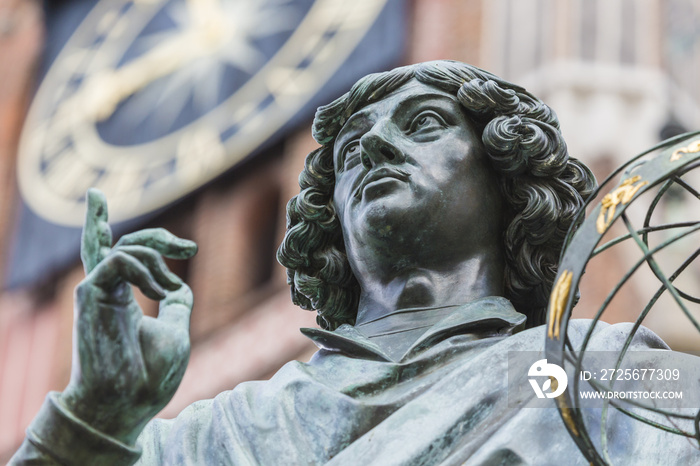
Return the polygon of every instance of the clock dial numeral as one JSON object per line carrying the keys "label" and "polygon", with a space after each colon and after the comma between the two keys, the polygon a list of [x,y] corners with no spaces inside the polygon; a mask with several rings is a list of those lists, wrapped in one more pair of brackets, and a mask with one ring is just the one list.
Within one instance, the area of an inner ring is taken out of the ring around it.
{"label": "clock dial numeral", "polygon": [[285,100],[289,98],[296,98],[306,95],[318,85],[317,81],[308,69],[288,68],[279,68],[271,73],[268,79],[268,86],[280,105],[284,105]]}
{"label": "clock dial numeral", "polygon": [[44,174],[44,177],[49,188],[57,194],[68,199],[78,200],[84,195],[88,188],[92,186],[98,177],[98,173],[91,167],[83,162],[75,150],[73,145],[67,147],[56,156],[48,166]]}
{"label": "clock dial numeral", "polygon": [[108,32],[113,26],[115,22],[118,18],[119,12],[116,10],[112,10],[105,13],[102,17],[98,22],[96,28],[96,32],[99,34],[103,34]]}
{"label": "clock dial numeral", "polygon": [[138,163],[124,161],[114,162],[112,166],[107,168],[99,180],[97,186],[104,192],[107,197],[113,196],[118,197],[135,190],[142,189],[148,178],[148,172]]}
{"label": "clock dial numeral", "polygon": [[68,134],[63,128],[52,127],[46,131],[45,136],[43,149],[43,160],[49,163],[59,156],[60,156],[62,150],[72,145],[72,142]]}
{"label": "clock dial numeral", "polygon": [[365,27],[368,21],[370,21],[376,14],[376,6],[368,2],[362,2],[349,8],[347,2],[343,2],[344,9],[341,7],[342,12],[345,17],[340,26],[340,30],[351,30]]}
{"label": "clock dial numeral", "polygon": [[[94,50],[87,48],[77,47],[73,49],[63,58],[57,64],[57,70],[70,78],[67,79],[75,79],[74,74],[79,72],[84,63],[94,54]],[[55,96],[60,98],[60,95]]]}
{"label": "clock dial numeral", "polygon": [[238,124],[243,121],[249,117],[255,112],[257,107],[255,102],[245,102],[245,103],[232,112],[231,113],[231,124]]}
{"label": "clock dial numeral", "polygon": [[107,168],[96,183],[96,187],[103,191],[110,204],[110,215],[127,213],[133,205],[141,200],[146,183],[148,179],[148,172],[144,170],[140,164],[133,161],[125,161],[115,162],[112,166]]}

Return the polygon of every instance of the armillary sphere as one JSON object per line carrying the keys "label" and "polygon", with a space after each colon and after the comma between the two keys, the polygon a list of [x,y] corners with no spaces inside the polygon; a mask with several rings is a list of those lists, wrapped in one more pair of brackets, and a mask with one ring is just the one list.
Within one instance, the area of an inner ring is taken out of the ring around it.
{"label": "armillary sphere", "polygon": [[[547,359],[563,367],[572,375],[591,369],[585,356],[598,322],[612,315],[627,286],[641,304],[634,312],[637,316],[631,325],[624,327],[627,335],[622,337],[623,344],[611,366],[619,368],[643,322],[647,325],[676,313],[676,322],[686,322],[685,329],[693,339],[700,336],[700,296],[699,287],[700,225],[700,170],[693,170],[700,165],[700,132],[681,135],[663,142],[634,158],[613,172],[587,201],[566,239],[548,310],[546,346]],[[594,390],[610,391],[616,381],[587,380],[576,375],[569,378],[567,390],[556,399],[557,406],[569,432],[581,451],[593,465],[612,465],[610,450],[613,446],[606,424],[614,411],[663,431],[670,436],[680,435],[700,443],[700,409],[665,409],[650,401],[634,399],[605,399],[595,414],[595,422],[591,422],[591,411],[586,411],[579,389],[585,384]],[[567,333],[573,308],[579,299],[578,289],[586,269],[593,270],[593,260],[612,254],[620,267],[620,276],[606,282],[610,287],[586,309],[595,313],[584,337],[575,346]],[[628,299],[625,312],[630,312]],[[638,277],[641,284],[633,285]]]}

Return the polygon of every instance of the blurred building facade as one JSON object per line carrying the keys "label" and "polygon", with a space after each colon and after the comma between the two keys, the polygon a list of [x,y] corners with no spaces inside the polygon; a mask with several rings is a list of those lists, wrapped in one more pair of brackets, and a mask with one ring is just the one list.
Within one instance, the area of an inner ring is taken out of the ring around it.
{"label": "blurred building facade", "polygon": [[[557,111],[571,154],[585,161],[601,177],[628,158],[659,141],[663,133],[700,128],[700,0],[415,0],[408,2],[408,38],[402,63],[448,58],[472,63],[528,88]],[[315,316],[291,305],[284,269],[276,263],[274,254],[284,232],[284,208],[288,199],[298,192],[297,177],[306,154],[317,146],[310,136],[309,123],[288,133],[280,142],[240,170],[213,183],[143,226],[162,226],[199,244],[199,254],[186,263],[171,265],[192,286],[196,299],[191,325],[192,357],[179,392],[161,415],[171,417],[196,399],[208,398],[245,380],[267,378],[289,359],[307,360],[316,348],[297,331],[300,326],[315,326]],[[49,390],[62,390],[69,378],[74,286],[85,276],[76,256],[76,263],[38,285],[5,291],[0,294],[0,461],[7,459],[22,440],[24,431]],[[42,6],[33,0],[9,0],[0,5],[0,257],[7,262],[17,205],[16,156],[20,130],[32,93],[43,46],[44,22]],[[606,282],[606,267],[590,272],[591,280],[581,292],[595,295]],[[629,320],[637,303],[633,292],[623,299],[612,320]],[[670,333],[663,336],[679,349],[698,349],[691,335]],[[156,315],[156,303],[141,299],[145,314]],[[590,315],[590,308],[577,311],[579,316]]]}

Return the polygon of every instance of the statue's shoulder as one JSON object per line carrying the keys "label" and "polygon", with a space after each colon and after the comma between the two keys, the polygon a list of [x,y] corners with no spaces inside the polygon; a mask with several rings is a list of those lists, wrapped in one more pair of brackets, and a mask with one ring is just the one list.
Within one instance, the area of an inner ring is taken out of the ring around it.
{"label": "statue's shoulder", "polygon": [[[586,346],[586,351],[617,351],[621,349],[629,335],[635,331],[635,323],[627,322],[612,324],[591,319],[573,319],[568,323],[567,335],[571,342],[573,347],[580,348],[590,331],[590,340]],[[655,333],[646,327],[640,325],[630,343],[630,350],[660,349],[669,350],[669,346]]]}

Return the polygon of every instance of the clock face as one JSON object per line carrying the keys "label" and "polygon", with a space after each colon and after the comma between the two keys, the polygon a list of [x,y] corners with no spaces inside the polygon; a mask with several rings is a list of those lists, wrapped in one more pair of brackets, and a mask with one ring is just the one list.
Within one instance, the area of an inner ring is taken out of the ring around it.
{"label": "clock face", "polygon": [[380,13],[387,0],[105,0],[99,1],[66,43],[46,75],[31,106],[20,143],[18,163],[19,188],[25,201],[37,214],[53,223],[77,227],[83,222],[85,193],[91,185],[102,190],[109,200],[111,221],[127,220],[162,207],[205,184],[243,159],[280,130],[339,69]]}

